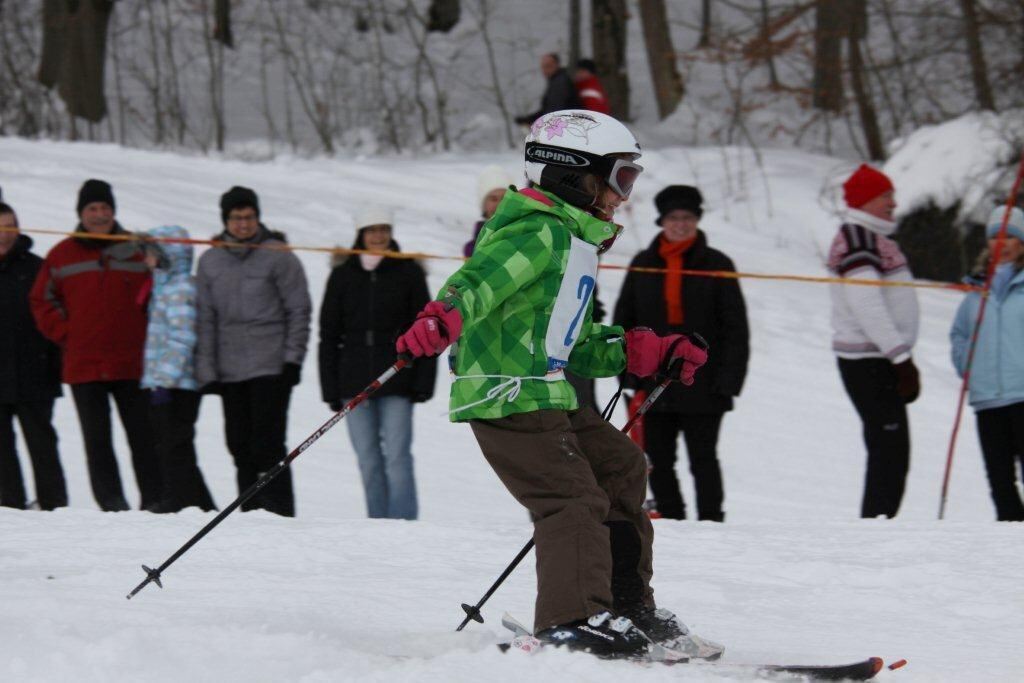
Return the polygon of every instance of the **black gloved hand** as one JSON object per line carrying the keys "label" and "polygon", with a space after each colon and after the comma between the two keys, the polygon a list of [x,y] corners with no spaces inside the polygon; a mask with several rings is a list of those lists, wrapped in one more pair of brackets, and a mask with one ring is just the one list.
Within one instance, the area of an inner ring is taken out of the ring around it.
{"label": "black gloved hand", "polygon": [[894,364],[894,368],[897,380],[896,385],[897,394],[901,397],[906,404],[910,404],[917,399],[920,393],[920,380],[918,370],[911,359],[908,359],[900,363]]}
{"label": "black gloved hand", "polygon": [[200,392],[202,395],[215,394],[221,394],[222,390],[222,386],[220,382],[210,382],[204,385],[200,388]]}
{"label": "black gloved hand", "polygon": [[335,413],[340,412],[343,406],[342,402],[339,400],[329,401],[328,403],[330,410]]}
{"label": "black gloved hand", "polygon": [[294,363],[285,363],[283,369],[281,376],[289,387],[293,387],[299,384],[301,377],[301,365]]}
{"label": "black gloved hand", "polygon": [[411,403],[423,403],[428,401],[432,398],[432,394],[420,393],[413,393],[410,397]]}

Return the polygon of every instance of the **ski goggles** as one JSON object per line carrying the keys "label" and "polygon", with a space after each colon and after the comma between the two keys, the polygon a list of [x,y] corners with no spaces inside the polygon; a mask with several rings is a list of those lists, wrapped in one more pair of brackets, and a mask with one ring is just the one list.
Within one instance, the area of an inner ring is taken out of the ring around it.
{"label": "ski goggles", "polygon": [[595,155],[588,152],[546,145],[534,142],[526,144],[525,155],[527,161],[576,169],[599,176],[605,181],[614,192],[624,199],[628,198],[635,182],[644,168],[631,160],[616,157]]}
{"label": "ski goggles", "polygon": [[628,199],[634,184],[639,175],[643,171],[643,167],[631,161],[619,158],[603,158],[609,161],[614,161],[610,170],[605,179],[611,189],[624,199]]}

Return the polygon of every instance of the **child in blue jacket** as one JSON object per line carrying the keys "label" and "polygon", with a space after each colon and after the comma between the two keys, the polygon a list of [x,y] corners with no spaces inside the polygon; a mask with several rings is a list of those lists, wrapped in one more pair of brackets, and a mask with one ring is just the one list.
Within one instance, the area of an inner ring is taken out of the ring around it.
{"label": "child in blue jacket", "polygon": [[[160,500],[146,509],[158,513],[176,512],[187,507],[197,506],[203,510],[212,510],[215,506],[197,464],[194,439],[200,401],[194,368],[196,338],[196,289],[191,273],[193,250],[192,244],[154,241],[147,245],[146,263],[153,271],[153,285],[148,308],[148,323],[144,355],[144,372],[140,387],[149,390],[151,423],[163,480],[163,492]],[[189,239],[188,231],[179,226],[161,226],[146,233],[153,238]]]}

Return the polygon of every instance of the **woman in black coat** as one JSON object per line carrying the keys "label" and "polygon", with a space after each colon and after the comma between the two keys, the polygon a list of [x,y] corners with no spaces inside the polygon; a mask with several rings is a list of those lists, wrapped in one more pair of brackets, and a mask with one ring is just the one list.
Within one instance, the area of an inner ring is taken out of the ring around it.
{"label": "woman in black coat", "polygon": [[[320,314],[319,367],[323,399],[335,412],[395,362],[394,341],[413,321],[416,315],[430,299],[424,270],[416,260],[361,254],[349,257],[334,267],[329,277]],[[432,398],[436,373],[436,359],[424,358],[395,375],[345,419],[357,455],[367,501],[368,515],[372,518],[416,519],[418,508],[411,451],[412,433],[412,405]],[[399,252],[400,248],[393,238],[390,212],[373,206],[361,212],[356,221],[358,232],[352,248]]]}
{"label": "woman in black coat", "polygon": [[[709,344],[709,361],[697,374],[692,387],[673,383],[645,415],[643,422],[644,445],[652,466],[649,481],[661,517],[684,520],[686,512],[675,469],[678,434],[682,431],[696,488],[698,520],[724,521],[722,476],[717,456],[717,442],[723,414],[733,408],[733,397],[740,395],[749,357],[749,331],[744,300],[737,279],[629,271],[614,311],[614,323],[628,329],[638,326],[648,326],[660,335],[672,333],[699,333]],[[662,231],[648,247],[633,259],[630,266],[674,270],[735,271],[733,263],[725,254],[708,246],[705,233],[697,228],[702,212],[702,198],[696,187],[671,186],[661,191],[655,199]],[[624,387],[649,393],[657,382],[625,376]]]}
{"label": "woman in black coat", "polygon": [[60,350],[38,332],[30,310],[28,297],[43,260],[30,251],[33,242],[28,236],[17,233],[17,218],[10,206],[0,203],[0,235],[0,505],[17,508],[26,507],[26,494],[16,446],[13,422],[17,416],[29,452],[34,474],[37,503],[41,509],[48,510],[67,505],[66,485],[57,447],[57,435],[51,423],[54,401],[62,393],[60,378]]}

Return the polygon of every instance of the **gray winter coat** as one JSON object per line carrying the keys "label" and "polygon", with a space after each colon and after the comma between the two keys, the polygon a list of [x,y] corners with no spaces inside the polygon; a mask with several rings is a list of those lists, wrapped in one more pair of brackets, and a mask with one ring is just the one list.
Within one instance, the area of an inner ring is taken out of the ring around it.
{"label": "gray winter coat", "polygon": [[[281,374],[285,363],[301,365],[305,357],[310,330],[311,301],[302,264],[292,252],[239,246],[211,248],[199,260],[197,278],[198,337],[196,355],[196,377],[200,386],[214,382],[238,382],[262,376]],[[286,245],[283,235],[270,231],[261,224],[260,231],[252,242],[268,245]],[[224,233],[216,239],[231,239]]]}

